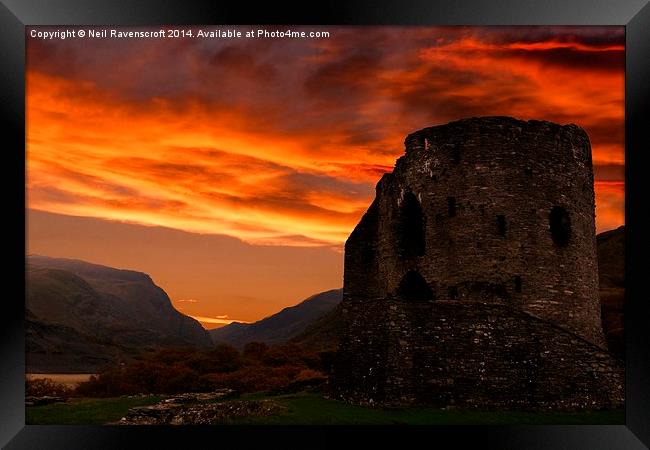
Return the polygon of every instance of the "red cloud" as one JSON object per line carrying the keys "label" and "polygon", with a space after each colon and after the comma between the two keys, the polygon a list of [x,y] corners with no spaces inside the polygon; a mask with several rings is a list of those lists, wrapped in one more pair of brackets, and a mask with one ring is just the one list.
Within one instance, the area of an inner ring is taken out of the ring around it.
{"label": "red cloud", "polygon": [[196,232],[226,234],[256,243],[290,245],[341,245],[372,199],[375,183],[403,151],[403,137],[416,129],[468,116],[503,115],[575,123],[585,128],[591,137],[596,179],[598,231],[623,224],[624,104],[624,36],[622,27],[368,28],[336,28],[327,40],[268,41],[96,41],[91,46],[74,40],[50,41],[28,40],[27,94],[27,127],[28,205],[40,210],[172,227]]}

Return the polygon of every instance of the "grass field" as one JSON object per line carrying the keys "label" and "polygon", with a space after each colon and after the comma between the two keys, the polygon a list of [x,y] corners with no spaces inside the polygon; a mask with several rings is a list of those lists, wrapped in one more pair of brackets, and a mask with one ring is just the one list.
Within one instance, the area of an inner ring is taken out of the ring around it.
{"label": "grass field", "polygon": [[388,409],[371,408],[349,405],[340,401],[328,400],[317,394],[303,394],[271,397],[288,408],[285,414],[263,418],[242,420],[235,423],[250,424],[276,424],[280,425],[297,424],[405,424],[420,425],[443,424],[615,424],[624,423],[624,411],[579,412],[575,413],[557,412],[542,413],[534,412],[500,411],[448,410],[426,408]]}
{"label": "grass field", "polygon": [[70,399],[68,403],[56,403],[47,405],[26,407],[26,424],[62,425],[85,424],[102,424],[118,420],[132,407],[149,405],[160,401],[162,397],[151,396],[138,398],[76,398]]}
{"label": "grass field", "polygon": [[[490,425],[523,424],[624,424],[624,410],[588,412],[539,412],[505,411],[447,410],[425,408],[393,409],[380,409],[349,405],[341,402],[327,399],[316,393],[302,393],[292,395],[272,396],[261,394],[244,395],[239,400],[251,400],[270,399],[287,407],[285,412],[275,416],[234,420],[233,424],[275,424],[279,425],[300,424],[378,424],[411,424],[415,425],[448,424],[485,424]],[[156,403],[161,397],[146,397],[142,398],[72,399],[69,403],[30,407],[26,407],[26,424],[101,424],[119,420],[132,407]]]}

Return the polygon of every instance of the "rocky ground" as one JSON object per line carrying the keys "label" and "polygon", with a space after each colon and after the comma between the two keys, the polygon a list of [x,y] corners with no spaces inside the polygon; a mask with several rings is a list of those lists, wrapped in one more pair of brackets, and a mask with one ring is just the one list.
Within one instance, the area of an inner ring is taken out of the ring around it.
{"label": "rocky ground", "polygon": [[25,406],[37,406],[46,405],[54,403],[66,402],[65,398],[57,396],[49,396],[26,396],[25,401]]}
{"label": "rocky ground", "polygon": [[227,423],[235,419],[254,417],[265,417],[280,413],[287,408],[269,399],[248,401],[234,400],[225,400],[234,392],[226,389],[209,393],[191,394],[183,394],[163,400],[153,405],[130,408],[128,413],[117,422],[112,423],[118,425],[206,425]]}

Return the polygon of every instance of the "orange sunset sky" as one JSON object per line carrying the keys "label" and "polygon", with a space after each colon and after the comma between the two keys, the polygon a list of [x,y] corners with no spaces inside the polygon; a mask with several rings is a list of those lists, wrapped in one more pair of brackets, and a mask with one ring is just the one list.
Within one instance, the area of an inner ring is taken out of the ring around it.
{"label": "orange sunset sky", "polygon": [[[503,115],[581,125],[589,134],[593,148],[598,233],[624,223],[624,27],[309,27],[302,30],[329,30],[329,39],[79,39],[27,40],[27,209],[28,253],[74,258],[146,272],[169,294],[176,308],[212,327],[233,321],[255,321],[314,293],[342,286],[343,243],[374,197],[374,185],[402,153],[405,135],[421,128],[470,116]],[[234,27],[200,27],[209,30]]]}

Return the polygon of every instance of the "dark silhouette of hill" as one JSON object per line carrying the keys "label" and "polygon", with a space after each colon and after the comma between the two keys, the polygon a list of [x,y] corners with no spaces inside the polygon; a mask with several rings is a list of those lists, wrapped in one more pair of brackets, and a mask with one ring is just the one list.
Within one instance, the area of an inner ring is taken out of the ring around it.
{"label": "dark silhouette of hill", "polygon": [[214,343],[227,343],[240,348],[249,342],[263,342],[269,344],[277,344],[284,343],[306,330],[308,326],[332,310],[342,300],[342,288],[323,292],[312,296],[294,306],[286,308],[275,314],[250,324],[233,323],[218,329],[210,330],[210,334]]}
{"label": "dark silhouette of hill", "polygon": [[77,260],[53,258],[41,256],[28,256],[27,262],[26,319],[26,367],[28,372],[94,372],[106,365],[131,358],[143,350],[174,346],[208,347],[212,344],[209,336],[199,322],[178,312],[172,305],[168,296],[160,287],[156,286],[148,275],[134,271],[117,269]]}
{"label": "dark silhouette of hill", "polygon": [[610,351],[620,357],[624,357],[624,306],[625,284],[625,260],[624,256],[625,236],[625,228],[623,226],[597,235],[597,244],[599,271],[601,307],[601,313],[606,340]]}
{"label": "dark silhouette of hill", "polygon": [[339,336],[342,331],[342,322],[341,305],[337,304],[334,308],[315,321],[306,328],[304,332],[292,338],[290,342],[303,345],[308,348],[321,351],[335,351],[338,345],[339,340]]}

